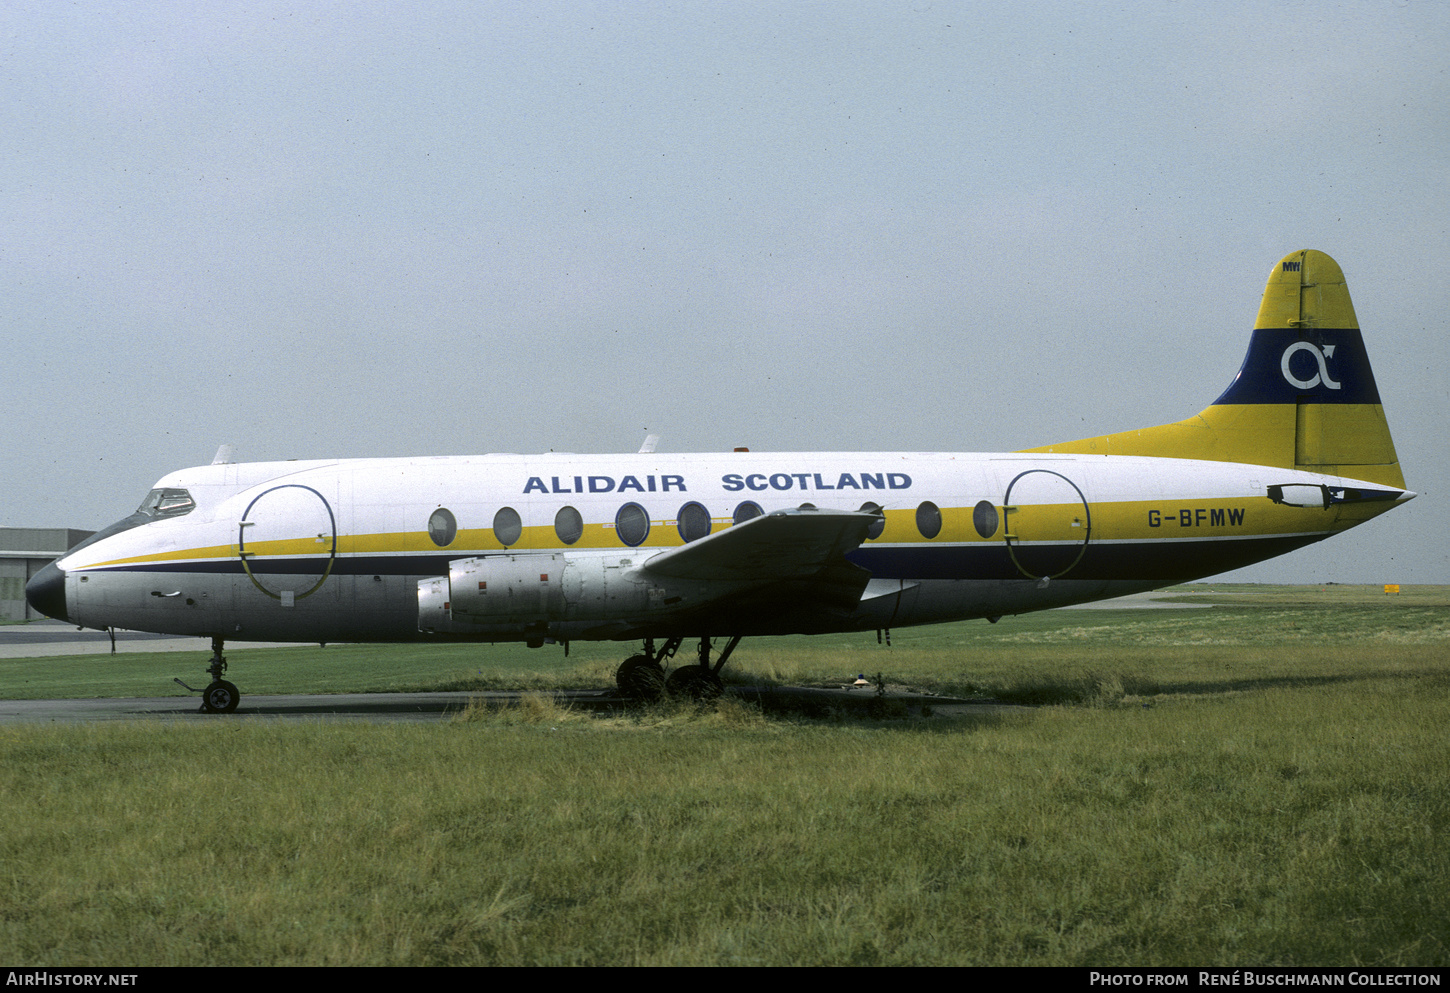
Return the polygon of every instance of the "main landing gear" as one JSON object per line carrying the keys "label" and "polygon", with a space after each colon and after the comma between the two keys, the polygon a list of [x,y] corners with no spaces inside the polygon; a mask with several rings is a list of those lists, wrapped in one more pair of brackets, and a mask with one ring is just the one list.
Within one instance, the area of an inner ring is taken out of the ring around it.
{"label": "main landing gear", "polygon": [[702,636],[699,643],[697,664],[680,666],[666,678],[664,664],[675,655],[684,639],[680,637],[669,638],[657,653],[652,638],[645,638],[643,653],[631,656],[616,671],[616,682],[621,695],[631,699],[656,699],[666,691],[673,695],[703,701],[718,698],[723,692],[723,684],[718,674],[741,639],[738,635],[730,638],[712,668],[709,660],[711,645],[710,636]]}
{"label": "main landing gear", "polygon": [[227,662],[222,653],[224,641],[221,637],[212,637],[213,652],[207,671],[212,678],[210,684],[202,690],[191,687],[178,678],[173,680],[192,692],[200,692],[202,696],[201,711],[209,713],[231,713],[236,710],[240,699],[240,693],[235,685],[221,678],[227,669]]}

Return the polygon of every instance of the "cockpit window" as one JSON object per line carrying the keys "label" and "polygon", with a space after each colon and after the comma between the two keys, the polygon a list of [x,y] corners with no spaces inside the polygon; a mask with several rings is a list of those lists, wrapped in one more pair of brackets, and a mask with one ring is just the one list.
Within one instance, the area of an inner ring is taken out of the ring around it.
{"label": "cockpit window", "polygon": [[151,491],[137,509],[137,513],[153,519],[167,518],[181,516],[191,512],[195,507],[195,502],[187,490],[175,488],[158,488]]}

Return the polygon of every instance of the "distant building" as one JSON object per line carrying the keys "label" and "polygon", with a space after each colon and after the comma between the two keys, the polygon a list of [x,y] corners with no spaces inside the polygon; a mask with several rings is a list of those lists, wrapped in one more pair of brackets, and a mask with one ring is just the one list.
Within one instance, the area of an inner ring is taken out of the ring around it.
{"label": "distant building", "polygon": [[0,527],[0,621],[19,621],[41,616],[31,609],[25,599],[25,585],[37,572],[95,532],[64,528],[24,528]]}

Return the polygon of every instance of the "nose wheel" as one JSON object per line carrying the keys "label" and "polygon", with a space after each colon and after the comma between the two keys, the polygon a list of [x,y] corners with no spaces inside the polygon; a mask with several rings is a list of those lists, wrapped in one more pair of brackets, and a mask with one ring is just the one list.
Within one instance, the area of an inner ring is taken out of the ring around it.
{"label": "nose wheel", "polygon": [[217,680],[209,685],[202,693],[202,710],[211,713],[231,713],[235,711],[240,699],[240,693],[235,685],[225,680]]}
{"label": "nose wheel", "polygon": [[237,708],[241,695],[237,687],[233,684],[221,678],[227,668],[227,662],[222,653],[224,643],[222,638],[215,636],[212,640],[213,653],[206,672],[213,678],[208,686],[202,690],[191,687],[179,678],[173,679],[176,683],[193,692],[200,692],[202,696],[202,711],[208,713],[233,713]]}

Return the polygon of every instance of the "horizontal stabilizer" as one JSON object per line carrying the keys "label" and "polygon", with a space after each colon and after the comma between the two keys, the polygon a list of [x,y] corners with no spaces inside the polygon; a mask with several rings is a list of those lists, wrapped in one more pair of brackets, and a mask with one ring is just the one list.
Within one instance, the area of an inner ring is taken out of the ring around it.
{"label": "horizontal stabilizer", "polygon": [[807,578],[844,559],[845,555],[861,545],[877,516],[869,513],[815,509],[793,509],[756,517],[680,547],[661,552],[644,563],[644,573],[677,579],[754,583]]}

